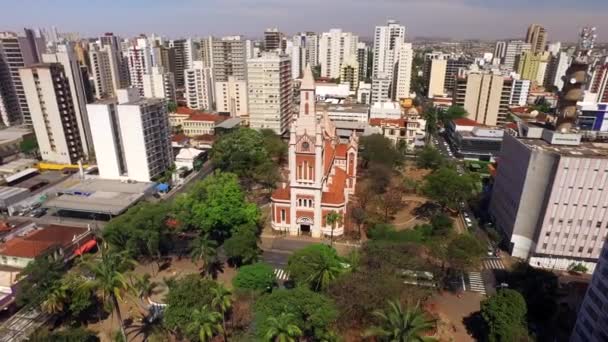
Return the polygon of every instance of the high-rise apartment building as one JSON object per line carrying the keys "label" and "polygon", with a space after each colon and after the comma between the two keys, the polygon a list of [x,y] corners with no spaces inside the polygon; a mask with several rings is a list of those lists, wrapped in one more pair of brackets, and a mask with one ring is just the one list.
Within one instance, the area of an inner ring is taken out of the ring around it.
{"label": "high-rise apartment building", "polygon": [[151,72],[143,75],[143,93],[146,98],[159,98],[167,100],[167,101],[176,102],[176,90],[175,79],[173,73],[167,71],[161,66],[155,66],[151,68]]}
{"label": "high-rise apartment building", "polygon": [[345,60],[341,67],[340,78],[340,83],[348,83],[351,91],[356,91],[359,83],[359,65],[357,61],[355,56],[351,56],[349,59]]}
{"label": "high-rise apartment building", "polygon": [[[109,53],[115,56],[117,67],[119,74],[119,87],[114,89],[129,87],[130,82],[128,62],[128,56],[122,52],[126,52],[126,45],[123,49],[123,42],[121,42],[119,37],[113,35],[113,33],[106,33],[99,38],[99,43],[102,48],[109,46],[108,54]],[[113,81],[116,85],[117,81]]]}
{"label": "high-rise apartment building", "polygon": [[505,53],[502,63],[504,69],[509,72],[516,70],[518,63],[520,55],[524,52],[531,50],[531,44],[520,40],[513,40],[508,42],[506,46]]}
{"label": "high-rise apartment building", "polygon": [[212,69],[209,67],[205,67],[203,61],[195,61],[192,68],[185,70],[185,94],[187,106],[192,109],[201,110],[212,110],[214,102]]}
{"label": "high-rise apartment building", "polygon": [[447,60],[445,75],[444,84],[444,89],[446,93],[451,93],[454,88],[456,80],[458,76],[461,69],[467,70],[474,62],[471,60],[464,57],[449,56]]}
{"label": "high-rise apartment building", "polygon": [[276,28],[269,28],[265,30],[264,35],[264,51],[275,51],[279,53],[284,53],[286,49],[286,40],[284,34]]}
{"label": "high-rise apartment building", "polygon": [[114,97],[117,89],[123,88],[124,85],[120,73],[121,67],[120,65],[121,61],[119,55],[113,49],[111,45],[102,45],[95,43],[91,43],[89,49],[89,58],[91,65],[91,74],[95,91],[95,97],[99,99],[110,97]]}
{"label": "high-rise apartment building", "polygon": [[358,42],[357,47],[357,61],[359,65],[359,80],[363,81],[370,77],[368,71],[369,55],[370,51],[368,45],[363,42]]}
{"label": "high-rise apartment building", "polygon": [[490,206],[490,212],[498,228],[504,235],[509,243],[512,256],[528,260],[532,266],[565,271],[572,263],[582,263],[592,272],[601,253],[608,231],[608,189],[607,180],[608,168],[607,149],[596,143],[580,142],[581,135],[549,130],[538,126],[524,125],[521,130],[523,137],[504,136],[498,169],[493,188]]}
{"label": "high-rise apartment building", "polygon": [[248,107],[249,113],[250,127],[256,129],[268,128],[281,135],[288,131],[293,113],[293,87],[291,75],[291,59],[287,56],[264,52],[260,57],[247,60]]}
{"label": "high-rise apartment building", "polygon": [[394,82],[392,88],[394,92],[393,97],[392,95],[393,100],[397,100],[410,97],[411,89],[412,64],[413,60],[413,51],[411,43],[402,43],[397,52],[396,76],[394,74]]}
{"label": "high-rise apartment building", "polygon": [[540,85],[544,84],[545,75],[550,56],[548,52],[534,53],[530,51],[524,51],[520,56],[517,71],[521,78],[533,81]]}
{"label": "high-rise apartment building", "polygon": [[442,53],[426,53],[423,74],[426,85],[427,93],[427,97],[431,98],[435,96],[443,96],[445,93],[445,80],[447,72],[447,62],[448,56]]}
{"label": "high-rise apartment building", "polygon": [[516,78],[512,78],[512,87],[510,93],[509,106],[526,106],[530,89],[531,89],[531,80],[524,80]]}
{"label": "high-rise apartment building", "polygon": [[93,131],[93,140],[96,147],[96,157],[98,164],[100,177],[110,179],[132,180],[144,182],[150,181],[162,175],[173,163],[168,115],[165,100],[141,98],[137,89],[129,88],[117,90],[117,98],[104,99],[87,106]]}
{"label": "high-rise apartment building", "polygon": [[143,83],[144,75],[151,73],[151,69],[154,65],[153,54],[150,43],[148,41],[146,37],[139,37],[128,49],[127,55],[128,57],[128,66],[131,86],[139,89],[141,97],[143,94],[144,88]]}
{"label": "high-rise apartment building", "polygon": [[19,73],[19,69],[40,62],[40,54],[44,46],[43,41],[35,37],[31,30],[25,29],[25,35],[20,35],[13,32],[0,32],[0,51],[3,57],[1,58],[4,70],[0,75],[1,76],[0,83],[3,90],[2,97],[2,103],[3,110],[0,114],[4,125],[9,126],[23,123],[27,125],[32,125],[31,116],[22,82]]}
{"label": "high-rise apartment building", "polygon": [[506,41],[497,41],[495,47],[495,49],[493,55],[493,64],[499,64],[503,63],[503,59],[505,58],[507,43]]}
{"label": "high-rise apartment building", "polygon": [[169,43],[169,47],[173,49],[174,53],[175,63],[175,79],[176,87],[180,88],[180,89],[184,87],[184,71],[187,69],[192,67],[195,59],[198,59],[197,55],[197,51],[193,39],[187,39],[171,40]]}
{"label": "high-rise apartment building", "polygon": [[565,52],[561,51],[551,55],[549,62],[547,66],[547,70],[545,74],[545,78],[544,83],[545,87],[555,87],[559,91],[563,86],[563,77],[570,64],[571,57]]}
{"label": "high-rise apartment building", "polygon": [[600,63],[593,68],[589,89],[590,95],[594,101],[599,102],[597,103],[604,102],[602,103],[608,102],[608,61],[604,61],[604,63]]}
{"label": "high-rise apartment building", "polygon": [[530,44],[532,53],[540,53],[544,52],[546,47],[547,41],[547,33],[544,27],[540,25],[536,24],[531,24],[528,29],[526,36],[526,42]]}
{"label": "high-rise apartment building", "polygon": [[332,29],[328,32],[323,32],[319,39],[319,63],[321,66],[321,76],[331,78],[339,78],[340,74],[340,68],[343,62],[351,56],[356,56],[357,50],[358,36],[355,35],[349,32],[344,32],[340,29]]}
{"label": "high-rise apartment building", "polygon": [[247,82],[238,80],[233,76],[230,75],[227,82],[215,82],[216,111],[221,114],[227,114],[233,117],[239,117],[243,118],[248,117],[248,95]]}
{"label": "high-rise apartment building", "polygon": [[504,102],[508,105],[510,93],[510,84],[509,87],[509,94],[503,101],[503,88],[505,80],[501,73],[494,71],[482,71],[475,68],[470,69],[472,70],[467,71],[464,77],[459,77],[456,83],[453,100],[455,105],[462,106],[468,113],[468,118],[485,125],[491,126],[495,126],[500,122],[504,120],[498,119],[502,116],[506,116],[506,113],[501,113],[501,103]]}
{"label": "high-rise apartment building", "polygon": [[571,337],[570,342],[601,342],[608,341],[608,315],[606,311],[608,304],[608,244],[605,243],[591,281],[588,287],[582,304],[578,312],[576,324]]}
{"label": "high-rise apartment building", "polygon": [[75,44],[69,43],[57,45],[48,52],[42,55],[42,61],[46,63],[58,63],[62,65],[63,69],[63,76],[67,78],[70,89],[72,103],[72,107],[76,120],[77,126],[74,128],[78,129],[81,140],[81,145],[86,157],[93,153],[92,141],[86,106],[87,101],[82,73],[73,48]]}
{"label": "high-rise apartment building", "polygon": [[301,39],[299,36],[295,36],[293,40],[287,42],[286,54],[291,57],[292,73],[292,79],[298,79],[302,76],[304,65],[305,67],[306,52],[305,48]]}
{"label": "high-rise apartment building", "polygon": [[392,80],[387,78],[376,78],[378,77],[372,79],[371,90],[371,104],[373,105],[377,103],[389,102],[391,99],[391,94],[390,92],[392,84]]}
{"label": "high-rise apartment building", "polygon": [[229,76],[235,76],[237,80],[245,81],[247,76],[246,63],[246,42],[239,36],[229,36],[219,39],[213,38],[211,50],[212,58],[213,78],[215,82],[226,82]]}
{"label": "high-rise apartment building", "polygon": [[86,139],[79,129],[79,119],[75,110],[73,95],[71,91],[70,80],[61,63],[46,63],[44,64],[36,64],[19,70],[26,99],[32,115],[31,120],[39,147],[42,159],[51,162],[66,164],[75,164],[80,160],[86,157],[86,151],[83,147],[83,143]]}
{"label": "high-rise apartment building", "polygon": [[405,26],[401,25],[396,20],[389,20],[386,25],[380,26],[376,26],[374,35],[373,60],[372,77],[387,78],[392,80],[395,64],[396,64],[401,44],[405,42]]}

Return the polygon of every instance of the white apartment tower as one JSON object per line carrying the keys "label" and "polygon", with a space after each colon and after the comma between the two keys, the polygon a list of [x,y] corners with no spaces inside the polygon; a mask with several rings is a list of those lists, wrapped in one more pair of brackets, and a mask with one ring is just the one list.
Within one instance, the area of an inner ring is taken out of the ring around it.
{"label": "white apartment tower", "polygon": [[187,105],[190,108],[198,110],[209,110],[213,109],[214,100],[213,87],[213,82],[212,69],[208,67],[204,67],[204,63],[201,61],[193,61],[193,67],[185,70],[185,94]]}
{"label": "white apartment tower", "polygon": [[249,111],[250,127],[256,129],[262,129],[266,128],[274,130],[277,134],[281,135],[288,131],[293,113],[293,87],[291,75],[291,60],[288,56],[275,54],[270,52],[264,52],[259,58],[255,58],[247,61],[248,106]]}
{"label": "white apartment tower", "polygon": [[168,115],[165,100],[141,98],[137,89],[128,88],[118,90],[117,98],[106,99],[87,105],[93,130],[93,140],[96,147],[96,156],[98,164],[100,177],[108,179],[133,180],[144,182],[150,181],[162,175],[173,163]]}
{"label": "white apartment tower", "polygon": [[216,111],[221,114],[227,114],[233,117],[246,117],[248,114],[248,95],[247,82],[238,80],[233,76],[230,75],[227,82],[215,82]]}
{"label": "white apartment tower", "polygon": [[143,80],[144,96],[147,98],[160,98],[174,102],[176,101],[175,85],[175,81],[173,73],[165,71],[164,67],[156,66],[151,68],[151,73],[143,75]]}
{"label": "white apartment tower", "polygon": [[47,63],[45,64],[37,64],[19,70],[28,105],[32,114],[31,118],[42,159],[51,162],[65,164],[75,164],[86,156],[83,146],[84,137],[81,136],[77,115],[74,106],[74,101],[68,76],[60,63]]}
{"label": "white apartment tower", "polygon": [[376,26],[374,35],[373,58],[373,64],[372,77],[384,78],[388,78],[392,80],[393,76],[394,68],[400,49],[401,44],[403,44],[405,40],[405,26],[399,25],[397,21],[393,20],[389,20],[385,26]]}
{"label": "white apartment tower", "polygon": [[413,51],[411,43],[402,43],[398,51],[397,64],[396,68],[397,74],[394,78],[393,88],[395,93],[392,99],[397,100],[410,97],[411,89],[412,66],[413,58]]}
{"label": "white apartment tower", "polygon": [[115,96],[115,90],[122,88],[121,84],[120,75],[119,61],[115,52],[112,51],[111,45],[99,46],[101,44],[93,43],[89,45],[89,58],[91,65],[91,77],[92,75],[95,91],[95,95],[98,99]]}
{"label": "white apartment tower", "polygon": [[247,53],[246,48],[246,43],[241,36],[228,36],[220,39],[212,38],[211,49],[212,58],[211,59],[213,75],[213,80],[216,82],[222,82],[227,81],[229,76],[234,76],[241,81],[246,80],[247,70],[246,72],[247,61],[246,57]]}
{"label": "white apartment tower", "polygon": [[520,40],[512,40],[507,43],[503,60],[502,61],[503,66],[506,71],[510,72],[514,70],[520,57],[523,52],[531,52],[531,44]]}
{"label": "white apartment tower", "polygon": [[340,69],[343,62],[351,56],[356,56],[357,52],[358,36],[355,35],[349,32],[344,32],[340,29],[332,29],[328,32],[323,32],[319,40],[319,63],[321,66],[321,77],[336,78],[340,77]]}
{"label": "white apartment tower", "polygon": [[127,52],[128,60],[128,66],[131,86],[137,88],[143,97],[144,92],[143,80],[145,74],[149,74],[153,65],[153,53],[150,45],[145,37],[140,37],[129,47]]}

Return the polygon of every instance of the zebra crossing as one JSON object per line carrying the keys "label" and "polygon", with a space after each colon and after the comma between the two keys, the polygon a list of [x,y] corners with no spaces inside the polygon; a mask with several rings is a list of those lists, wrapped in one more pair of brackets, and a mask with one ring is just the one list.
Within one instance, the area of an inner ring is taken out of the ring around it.
{"label": "zebra crossing", "polygon": [[486,291],[483,279],[480,272],[469,272],[468,275],[468,287],[469,291],[476,292],[486,295]]}
{"label": "zebra crossing", "polygon": [[484,269],[493,270],[504,270],[505,268],[504,264],[500,258],[489,258],[483,260],[483,267]]}
{"label": "zebra crossing", "polygon": [[274,274],[277,280],[284,281],[285,281],[289,280],[289,276],[288,272],[284,270],[279,268],[275,268],[274,270]]}

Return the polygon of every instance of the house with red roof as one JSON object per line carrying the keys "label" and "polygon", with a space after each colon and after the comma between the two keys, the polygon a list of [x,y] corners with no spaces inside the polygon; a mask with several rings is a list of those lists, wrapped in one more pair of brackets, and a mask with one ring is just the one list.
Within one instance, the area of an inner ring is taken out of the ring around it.
{"label": "house with red roof", "polygon": [[226,117],[215,114],[207,113],[200,111],[191,109],[187,107],[178,107],[175,113],[169,113],[169,121],[172,128],[181,128],[183,134],[189,137],[193,137],[201,135],[209,134],[213,135],[215,131],[215,126],[226,119]]}
{"label": "house with red roof", "polygon": [[[281,231],[294,235],[309,235],[313,237],[330,236],[338,236],[344,234],[344,223],[350,198],[354,194],[356,183],[358,139],[355,135],[351,135],[347,143],[341,143],[333,123],[326,115],[316,114],[315,105],[315,85],[311,70],[308,66],[301,84],[299,113],[290,127],[290,133],[288,159],[289,163],[288,181],[271,195],[271,225],[274,230]],[[327,215],[333,212],[338,213],[342,219],[332,227],[327,221]]]}

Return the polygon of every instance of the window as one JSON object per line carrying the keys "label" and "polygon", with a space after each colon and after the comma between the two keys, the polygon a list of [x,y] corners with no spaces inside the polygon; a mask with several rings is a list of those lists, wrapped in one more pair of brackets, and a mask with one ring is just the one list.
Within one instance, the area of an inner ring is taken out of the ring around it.
{"label": "window", "polygon": [[582,253],[583,251],[583,247],[581,246],[580,248],[579,246],[578,253]]}
{"label": "window", "polygon": [[542,249],[545,250],[547,249],[547,243],[545,243],[542,245]]}
{"label": "window", "polygon": [[591,248],[588,248],[587,253],[590,254],[593,252],[593,247],[589,247]]}
{"label": "window", "polygon": [[281,220],[283,223],[286,219],[286,214],[285,209],[281,209]]}
{"label": "window", "polygon": [[305,151],[309,151],[310,146],[308,142],[303,142],[301,146],[302,150]]}
{"label": "window", "polygon": [[550,232],[548,230],[545,234],[546,237],[549,237],[550,236]]}
{"label": "window", "polygon": [[574,246],[570,246],[569,248],[569,252],[573,252],[574,250]]}

